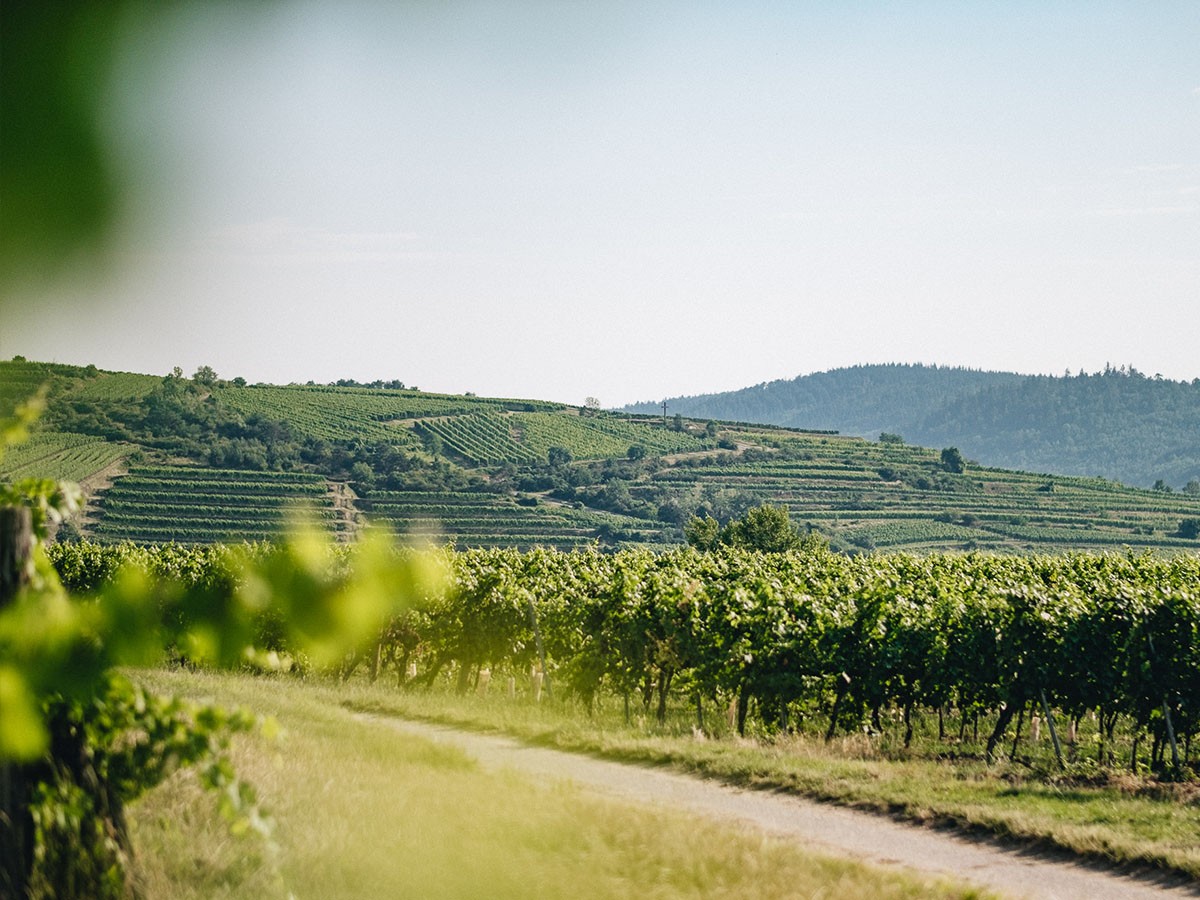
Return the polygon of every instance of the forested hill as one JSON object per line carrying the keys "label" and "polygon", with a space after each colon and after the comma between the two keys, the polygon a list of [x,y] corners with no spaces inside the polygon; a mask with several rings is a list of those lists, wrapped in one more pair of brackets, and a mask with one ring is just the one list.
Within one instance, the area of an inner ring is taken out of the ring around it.
{"label": "forested hill", "polygon": [[[1101,373],[1070,376],[1032,376],[923,365],[871,365],[841,369],[762,384],[737,391],[667,400],[669,410],[687,416],[838,430],[845,434],[876,438],[883,431],[902,435],[906,441],[927,446],[957,446],[970,458],[999,467],[1074,475],[1097,475],[1144,488],[1160,481],[1177,488],[1200,476],[1200,379],[1186,384],[1143,375],[1132,368],[1108,369]],[[661,402],[628,406],[629,411],[661,411]]]}
{"label": "forested hill", "polygon": [[[779,425],[818,430],[836,430],[842,433],[875,438],[882,431],[894,432],[922,420],[954,400],[977,393],[992,385],[1017,385],[1024,376],[959,368],[895,364],[858,366],[770,382],[730,392],[669,399],[669,410],[686,416]],[[631,405],[626,410],[647,413],[661,412],[661,401]]]}

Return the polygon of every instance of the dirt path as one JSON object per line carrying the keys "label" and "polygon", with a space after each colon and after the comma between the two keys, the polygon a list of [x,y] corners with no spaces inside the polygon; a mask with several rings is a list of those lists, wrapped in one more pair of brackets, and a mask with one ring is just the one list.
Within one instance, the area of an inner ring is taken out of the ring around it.
{"label": "dirt path", "polygon": [[85,497],[85,501],[82,508],[73,520],[80,532],[90,536],[97,522],[98,496],[101,492],[111,487],[116,477],[125,474],[128,470],[128,462],[125,457],[121,457],[102,469],[79,481],[79,485]]}
{"label": "dirt path", "polygon": [[1037,852],[1003,847],[997,842],[969,838],[779,793],[743,790],[664,770],[620,763],[524,745],[510,738],[459,731],[448,727],[406,720],[373,718],[401,732],[462,747],[488,769],[511,769],[541,782],[570,781],[582,789],[626,800],[669,807],[795,839],[815,851],[855,858],[887,868],[910,868],[926,875],[949,876],[1012,897],[1103,900],[1134,900],[1200,896],[1196,888],[1160,885],[1149,879],[1124,876],[1105,869]]}
{"label": "dirt path", "polygon": [[355,503],[358,498],[356,493],[351,489],[348,483],[342,482],[328,482],[333,508],[338,515],[339,521],[342,527],[339,531],[339,542],[352,542],[364,523]]}

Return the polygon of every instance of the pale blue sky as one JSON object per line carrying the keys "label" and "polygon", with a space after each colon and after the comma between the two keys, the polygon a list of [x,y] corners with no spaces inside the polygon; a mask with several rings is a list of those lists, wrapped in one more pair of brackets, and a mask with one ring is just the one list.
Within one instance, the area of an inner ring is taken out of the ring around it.
{"label": "pale blue sky", "polygon": [[594,394],[606,405],[724,389],[860,362],[927,362],[1026,372],[1097,371],[1108,361],[1187,381],[1200,375],[1200,3],[1179,3],[295,4],[201,6],[131,25],[112,98],[113,151],[133,164],[128,235],[108,275],[84,272],[44,293],[0,334],[0,353],[154,372],[209,363],[223,376],[269,381],[396,378],[425,389],[581,401]]}

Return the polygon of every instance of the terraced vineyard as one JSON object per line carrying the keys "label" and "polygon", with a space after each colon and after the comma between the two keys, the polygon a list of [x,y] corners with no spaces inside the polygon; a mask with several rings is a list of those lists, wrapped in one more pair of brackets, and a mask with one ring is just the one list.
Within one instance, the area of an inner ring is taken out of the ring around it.
{"label": "terraced vineyard", "polygon": [[677,432],[607,416],[591,417],[545,412],[520,412],[508,414],[484,412],[422,420],[416,427],[420,432],[437,438],[446,449],[475,465],[495,465],[499,464],[532,465],[546,462],[551,447],[563,448],[575,459],[599,459],[627,456],[631,447],[640,446],[647,453],[666,453],[702,449],[704,443],[686,432]]}
{"label": "terraced vineyard", "polygon": [[555,404],[542,404],[535,402],[495,400],[431,394],[416,391],[324,386],[245,386],[222,385],[214,389],[214,395],[222,402],[248,416],[255,415],[288,422],[298,433],[328,440],[371,440],[402,444],[413,444],[413,435],[405,426],[405,421],[434,416],[468,416],[511,407],[528,408],[555,408]]}
{"label": "terraced vineyard", "polygon": [[529,465],[540,461],[539,456],[516,440],[509,418],[495,413],[475,413],[471,414],[422,420],[417,426],[419,432],[440,442],[444,448],[471,464],[484,466],[511,463],[519,465]]}
{"label": "terraced vineyard", "polygon": [[663,526],[630,517],[540,502],[535,505],[523,505],[508,497],[472,492],[382,492],[363,502],[368,518],[385,523],[400,533],[448,539],[460,549],[482,547],[511,547],[525,549],[537,546],[568,549],[595,544],[599,541],[629,545],[661,543],[668,539]]}
{"label": "terraced vineyard", "polygon": [[9,416],[19,404],[37,392],[47,377],[45,370],[24,364],[11,362],[3,364],[3,377],[0,381],[0,415]]}
{"label": "terraced vineyard", "polygon": [[11,415],[16,406],[31,397],[44,387],[50,387],[56,379],[72,376],[83,371],[77,367],[48,363],[26,361],[20,358],[9,361],[0,361],[0,417]]}
{"label": "terraced vineyard", "polygon": [[[682,491],[735,490],[759,502],[786,503],[795,521],[815,526],[856,548],[1047,550],[1063,548],[1119,548],[1125,546],[1175,550],[1196,549],[1198,542],[1176,536],[1182,518],[1200,515],[1200,498],[1179,494],[1129,489],[1101,479],[1054,476],[970,467],[961,476],[940,472],[939,454],[927,449],[883,444],[836,436],[791,436],[777,442],[779,458],[740,463],[735,456],[721,464],[666,469],[653,476],[652,483]],[[739,440],[762,442],[766,434],[739,433]]]}
{"label": "terraced vineyard", "polygon": [[575,459],[595,459],[625,456],[631,446],[640,445],[649,453],[669,453],[700,450],[704,445],[702,441],[686,432],[678,432],[610,416],[587,417],[536,412],[513,414],[513,428],[519,433],[522,444],[541,460],[545,460],[550,447],[558,446],[568,450]]}
{"label": "terraced vineyard", "polygon": [[86,435],[55,433],[39,433],[32,436],[28,441],[9,450],[0,464],[0,479],[48,478],[56,480],[81,481],[124,457],[133,449],[130,445],[112,442]]}
{"label": "terraced vineyard", "polygon": [[[199,378],[147,375],[18,360],[0,363],[0,413],[46,385],[49,405],[40,435],[5,458],[0,476],[82,479],[136,451],[140,464],[194,462],[195,467],[142,468],[100,491],[79,527],[83,535],[106,540],[201,542],[267,538],[279,532],[283,508],[295,497],[314,499],[332,528],[365,512],[407,531],[427,529],[430,521],[458,546],[578,546],[598,541],[605,547],[683,542],[682,526],[691,516],[711,514],[726,522],[758,503],[787,504],[796,523],[821,531],[838,550],[981,550],[1007,552],[1136,548],[1172,552],[1200,550],[1200,478],[1180,492],[1130,489],[1106,480],[1004,471],[968,464],[964,473],[948,472],[937,450],[770,426],[678,420],[675,428],[656,416],[628,416],[546,402],[447,395],[377,386],[249,386],[222,381],[209,371]],[[335,509],[328,485],[347,485]],[[369,499],[352,510],[352,490]]]}
{"label": "terraced vineyard", "polygon": [[300,388],[264,387],[222,387],[216,392],[222,402],[246,416],[256,415],[287,422],[297,433],[326,440],[360,439],[400,443],[411,442],[411,435],[405,430],[386,423],[399,417],[396,407],[388,404],[386,397],[362,396],[362,392]]}
{"label": "terraced vineyard", "polygon": [[315,475],[295,473],[265,473],[172,466],[139,467],[116,479],[97,505],[94,537],[106,542],[131,541],[139,543],[174,542],[189,544],[269,540],[283,532],[289,511],[298,506],[308,507],[332,532],[344,530],[324,479]]}

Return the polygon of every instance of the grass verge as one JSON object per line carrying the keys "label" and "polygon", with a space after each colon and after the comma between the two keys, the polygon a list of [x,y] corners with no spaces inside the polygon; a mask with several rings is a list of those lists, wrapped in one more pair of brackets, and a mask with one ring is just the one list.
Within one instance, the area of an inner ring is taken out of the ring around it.
{"label": "grass verge", "polygon": [[359,898],[363,897],[504,898],[646,897],[661,900],[701,897],[976,897],[976,891],[807,853],[786,843],[678,815],[592,798],[563,785],[543,789],[515,776],[483,772],[464,754],[357,719],[341,705],[348,698],[341,691],[317,684],[244,676],[151,671],[134,675],[152,689],[246,707],[277,719],[285,734],[275,743],[260,735],[239,736],[233,750],[238,773],[252,782],[277,825],[271,846],[231,836],[192,774],[179,773],[135,803],[130,810],[139,884],[146,898]]}
{"label": "grass verge", "polygon": [[626,761],[664,765],[742,786],[788,790],[812,798],[880,812],[914,821],[984,833],[1044,848],[1052,848],[1131,869],[1142,867],[1200,880],[1200,791],[1185,787],[1175,790],[1137,780],[1109,779],[1101,783],[1039,776],[1014,765],[989,766],[978,760],[883,759],[861,735],[831,742],[802,736],[763,741],[734,739],[702,740],[689,733],[657,733],[643,725],[628,725],[611,710],[591,718],[571,703],[545,702],[539,705],[497,697],[461,696],[441,691],[404,693],[378,686],[352,683],[337,689],[345,706],[359,711],[412,717],[475,729],[502,732],[532,743]]}

